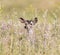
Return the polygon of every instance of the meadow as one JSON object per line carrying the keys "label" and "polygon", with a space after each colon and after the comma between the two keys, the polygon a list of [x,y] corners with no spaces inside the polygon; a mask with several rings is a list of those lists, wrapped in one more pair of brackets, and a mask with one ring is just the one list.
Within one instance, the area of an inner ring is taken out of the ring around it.
{"label": "meadow", "polygon": [[[44,3],[44,0],[34,0],[36,1],[32,0],[28,1],[29,0],[21,0],[23,1],[16,0],[18,1],[10,0],[12,1],[8,0],[0,0],[0,55],[60,55],[60,1],[58,0],[50,0],[52,1],[48,0],[50,1],[46,0]],[[34,19],[36,16],[38,19],[38,21],[34,28],[36,35],[35,33],[36,37],[36,41],[35,48],[33,48],[27,40],[26,37],[27,32],[26,31],[24,28],[24,24],[22,24],[19,20],[20,17],[23,17],[25,19],[29,19],[27,20]],[[49,3],[50,2],[52,3]]]}

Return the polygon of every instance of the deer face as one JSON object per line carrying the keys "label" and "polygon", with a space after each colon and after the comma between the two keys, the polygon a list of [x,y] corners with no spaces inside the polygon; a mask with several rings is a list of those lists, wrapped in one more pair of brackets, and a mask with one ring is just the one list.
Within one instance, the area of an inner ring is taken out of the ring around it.
{"label": "deer face", "polygon": [[38,21],[36,17],[35,18],[34,20],[26,20],[22,18],[19,18],[21,23],[24,23],[25,24],[24,28],[28,30],[32,28],[37,22]]}

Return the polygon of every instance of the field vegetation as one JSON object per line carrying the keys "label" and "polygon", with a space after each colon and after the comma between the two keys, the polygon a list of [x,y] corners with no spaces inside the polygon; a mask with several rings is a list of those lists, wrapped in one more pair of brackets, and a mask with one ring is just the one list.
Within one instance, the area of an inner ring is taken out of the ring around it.
{"label": "field vegetation", "polygon": [[[0,0],[0,55],[60,55],[60,0]],[[33,48],[27,40],[26,37],[27,33],[25,29],[24,28],[24,24],[22,24],[19,20],[20,17],[23,17],[25,19],[29,19],[27,20],[34,19],[36,16],[38,19],[38,21],[34,28],[36,35],[35,33],[36,37],[36,41],[35,48]]]}

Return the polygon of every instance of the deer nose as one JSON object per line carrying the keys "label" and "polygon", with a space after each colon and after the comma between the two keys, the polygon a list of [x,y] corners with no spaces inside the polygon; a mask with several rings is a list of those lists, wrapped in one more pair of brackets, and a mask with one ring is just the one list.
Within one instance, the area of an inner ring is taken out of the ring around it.
{"label": "deer nose", "polygon": [[33,23],[29,24],[32,25],[32,24]]}

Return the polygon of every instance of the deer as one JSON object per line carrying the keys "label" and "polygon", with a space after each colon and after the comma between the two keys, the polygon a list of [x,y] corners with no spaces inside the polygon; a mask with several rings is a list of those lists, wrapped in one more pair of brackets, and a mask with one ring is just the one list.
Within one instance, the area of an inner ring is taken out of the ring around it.
{"label": "deer", "polygon": [[20,22],[24,24],[24,29],[26,29],[28,36],[27,34],[27,39],[30,44],[31,42],[31,45],[34,45],[35,44],[35,40],[36,38],[35,37],[34,26],[37,22],[38,20],[36,16],[34,19],[35,20],[25,20],[25,19],[21,17],[19,18]]}

